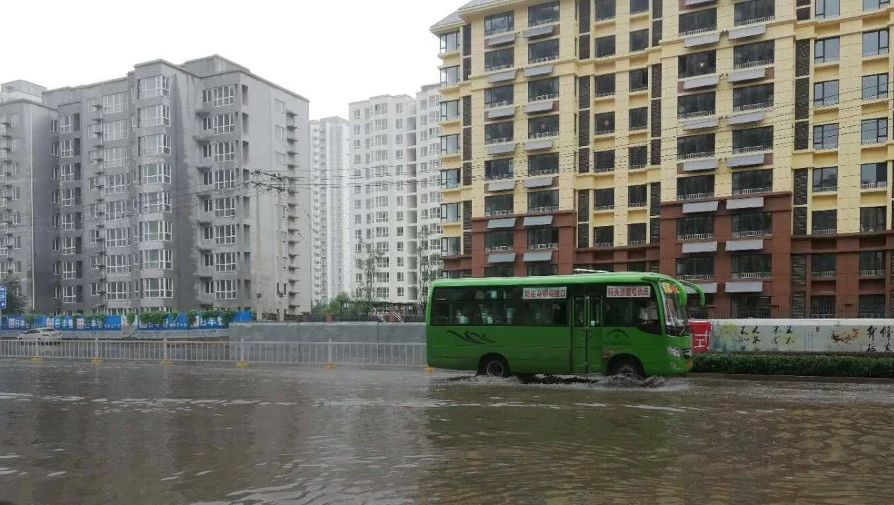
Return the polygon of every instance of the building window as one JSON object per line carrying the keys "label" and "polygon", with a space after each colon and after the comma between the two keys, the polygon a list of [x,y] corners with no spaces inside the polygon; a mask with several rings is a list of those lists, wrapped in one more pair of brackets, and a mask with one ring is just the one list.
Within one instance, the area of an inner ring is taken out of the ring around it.
{"label": "building window", "polygon": [[534,191],[528,193],[528,212],[551,212],[559,210],[559,190],[550,190],[548,191]]}
{"label": "building window", "polygon": [[833,253],[826,253],[822,254],[813,254],[811,257],[811,267],[812,277],[819,278],[834,278],[836,273],[836,255]]}
{"label": "building window", "polygon": [[733,147],[732,152],[735,154],[771,150],[773,147],[773,126],[767,126],[733,131],[732,140]]}
{"label": "building window", "polygon": [[711,8],[692,12],[688,12],[680,14],[679,19],[679,35],[683,36],[713,31],[717,28],[717,13],[716,8]]}
{"label": "building window", "polygon": [[596,189],[594,192],[594,210],[598,211],[615,209],[614,188],[607,188],[605,189]]}
{"label": "building window", "polygon": [[682,177],[677,179],[677,196],[678,200],[691,200],[709,198],[713,197],[715,192],[715,179],[714,175],[702,175],[691,177]]}
{"label": "building window", "polygon": [[527,249],[554,249],[558,247],[559,239],[559,232],[558,228],[545,227],[541,228],[535,228],[527,230]]}
{"label": "building window", "polygon": [[886,74],[875,74],[862,77],[862,99],[867,101],[885,99],[888,97],[889,75],[885,73]]}
{"label": "building window", "polygon": [[649,10],[650,4],[650,0],[630,0],[630,15],[646,12]]}
{"label": "building window", "polygon": [[553,77],[555,78],[541,79],[528,82],[528,101],[531,102],[542,100],[553,99],[559,97],[559,77]]}
{"label": "building window", "polygon": [[685,159],[714,156],[715,150],[715,136],[712,132],[711,134],[704,134],[681,137],[677,138],[677,155],[679,159]]}
{"label": "building window", "polygon": [[164,269],[169,270],[173,268],[173,251],[166,249],[141,250],[141,263],[143,269]]}
{"label": "building window", "polygon": [[139,151],[141,156],[160,155],[169,155],[171,152],[171,146],[169,137],[165,134],[160,133],[146,136],[139,137]]}
{"label": "building window", "polygon": [[459,119],[461,115],[460,106],[460,100],[451,100],[451,101],[440,102],[440,121],[451,121]]}
{"label": "building window", "polygon": [[840,14],[840,0],[815,0],[815,18],[824,19],[838,17]]}
{"label": "building window", "polygon": [[752,212],[750,213],[734,214],[731,219],[732,229],[732,236],[735,238],[743,238],[768,235],[772,233],[772,214],[769,212]]}
{"label": "building window", "polygon": [[861,232],[878,232],[886,230],[886,207],[881,206],[879,207],[860,207],[860,224]]}
{"label": "building window", "polygon": [[460,81],[460,66],[452,66],[450,67],[442,68],[440,72],[440,83],[441,87],[457,85]]}
{"label": "building window", "polygon": [[485,53],[484,62],[485,71],[493,71],[511,68],[514,66],[514,48],[508,48]]}
{"label": "building window", "polygon": [[[489,266],[485,268],[485,273],[486,277],[510,277],[514,276],[514,267],[511,265],[496,265],[494,266]],[[448,272],[444,272],[445,274]]]}
{"label": "building window", "polygon": [[559,173],[559,153],[551,153],[545,154],[533,155],[528,157],[528,176],[539,176]]}
{"label": "building window", "polygon": [[820,107],[829,106],[837,104],[839,100],[839,80],[832,80],[830,81],[819,82],[814,84],[814,107]]}
{"label": "building window", "polygon": [[628,224],[628,246],[637,246],[646,244],[647,227],[646,223],[634,223],[632,224]]}
{"label": "building window", "polygon": [[869,295],[859,295],[858,304],[858,316],[861,318],[885,318],[885,296],[882,294],[871,294]]}
{"label": "building window", "polygon": [[138,84],[139,98],[142,99],[160,96],[167,96],[169,93],[169,77],[159,75],[151,77],[139,79]]}
{"label": "building window", "polygon": [[705,52],[683,55],[678,57],[678,73],[681,78],[693,77],[701,75],[712,74],[716,72],[716,54],[714,50]]}
{"label": "building window", "polygon": [[682,95],[678,97],[678,118],[683,119],[695,117],[715,115],[716,94],[713,92],[699,93],[687,95]]}
{"label": "building window", "polygon": [[864,11],[876,10],[890,6],[890,0],[863,0],[863,7]]}
{"label": "building window", "polygon": [[649,29],[645,29],[641,30],[634,31],[629,34],[630,48],[630,52],[642,51],[648,48],[649,44]]}
{"label": "building window", "polygon": [[769,21],[775,18],[775,0],[748,0],[750,1],[739,2],[734,4],[734,23],[736,26]]}
{"label": "building window", "polygon": [[615,114],[612,110],[612,112],[595,113],[595,135],[604,135],[613,133],[615,130]]}
{"label": "building window", "polygon": [[815,235],[831,235],[837,232],[837,210],[826,210],[824,211],[812,211],[812,233]]}
{"label": "building window", "polygon": [[832,37],[830,38],[816,40],[814,48],[814,60],[815,64],[838,62],[840,54],[840,41],[838,37]]}
{"label": "building window", "polygon": [[513,141],[514,136],[513,129],[514,125],[514,121],[508,121],[504,122],[485,124],[485,144],[505,143]]}
{"label": "building window", "polygon": [[633,69],[629,71],[629,88],[630,92],[635,92],[647,90],[649,85],[649,74],[647,68],[642,68],[638,69]]}
{"label": "building window", "polygon": [[772,107],[774,103],[774,86],[771,82],[770,84],[763,84],[738,88],[733,88],[733,111],[735,112]]}
{"label": "building window", "polygon": [[441,155],[447,156],[459,154],[460,150],[460,139],[458,133],[453,135],[448,135],[440,137],[441,141]]}
{"label": "building window", "polygon": [[818,125],[814,126],[814,150],[836,149],[838,146],[838,124],[828,124],[824,125]]}
{"label": "building window", "polygon": [[887,29],[863,33],[863,56],[872,56],[888,54],[889,50],[889,34]]}
{"label": "building window", "polygon": [[648,155],[647,146],[633,146],[628,149],[628,168],[632,170],[644,168],[648,165]]}
{"label": "building window", "polygon": [[734,255],[731,259],[731,277],[734,279],[744,279],[767,278],[771,276],[771,256],[768,254],[746,254],[742,255]]}
{"label": "building window", "polygon": [[528,9],[528,25],[531,27],[558,22],[560,15],[559,1],[554,1],[552,2],[530,6]]}
{"label": "building window", "polygon": [[823,192],[831,192],[837,190],[837,167],[823,167],[813,169],[813,180],[812,189],[814,193]]}
{"label": "building window", "polygon": [[860,252],[859,261],[860,276],[865,277],[883,277],[885,274],[885,264],[884,260],[885,254],[883,251],[865,251]]}
{"label": "building window", "polygon": [[861,188],[882,188],[887,187],[887,162],[882,162],[880,163],[870,163],[861,165]]}
{"label": "building window", "polygon": [[709,240],[714,238],[714,215],[707,215],[705,216],[691,216],[677,219],[677,240]]}
{"label": "building window", "polygon": [[615,45],[615,35],[597,38],[595,41],[595,49],[596,57],[608,57],[614,55],[616,50]]}
{"label": "building window", "polygon": [[158,278],[154,279],[142,279],[141,282],[143,289],[143,297],[146,298],[162,298],[160,299],[172,298],[173,294],[173,279],[165,278]]}
{"label": "building window", "polygon": [[116,93],[112,94],[101,96],[101,105],[103,114],[121,113],[125,111],[125,100],[126,96],[125,93]]}
{"label": "building window", "polygon": [[459,31],[449,33],[440,35],[440,54],[447,54],[459,51],[461,47],[461,37]]}
{"label": "building window", "polygon": [[640,108],[629,109],[629,130],[640,130],[648,128],[648,117],[649,111],[647,107]]}
{"label": "building window", "polygon": [[503,13],[487,16],[484,21],[485,36],[488,36],[508,32],[514,30],[514,14],[510,12]]}
{"label": "building window", "polygon": [[598,151],[594,153],[595,171],[598,173],[614,171],[615,167],[615,150],[606,150],[604,151]]}
{"label": "building window", "polygon": [[514,249],[514,231],[512,230],[488,231],[485,236],[485,248],[486,252],[490,252],[512,250]]}
{"label": "building window", "polygon": [[732,191],[733,195],[740,195],[769,192],[772,191],[772,170],[755,170],[751,171],[732,172]]}
{"label": "building window", "polygon": [[210,104],[215,107],[219,107],[233,104],[235,101],[235,85],[231,84],[203,90],[203,103]]}
{"label": "building window", "polygon": [[513,159],[509,158],[504,158],[485,161],[485,180],[495,180],[512,178],[514,173],[513,164]]}
{"label": "building window", "polygon": [[684,280],[706,280],[713,279],[714,275],[714,256],[690,256],[677,260],[677,266],[676,270],[678,278]]}
{"label": "building window", "polygon": [[768,65],[772,64],[775,60],[775,50],[773,41],[765,41],[734,47],[734,68],[737,69]]}
{"label": "building window", "polygon": [[628,187],[628,206],[632,208],[639,207],[647,207],[647,185],[643,184],[644,185],[633,185]]}
{"label": "building window", "polygon": [[610,19],[614,18],[616,14],[616,0],[596,0],[596,20],[598,21]]}
{"label": "building window", "polygon": [[138,127],[166,126],[170,124],[170,106],[160,105],[161,104],[138,109]]}
{"label": "building window", "polygon": [[[231,133],[235,130],[236,114],[232,113],[213,115],[203,118],[203,130],[215,134]],[[276,133],[275,138],[279,140],[286,140],[285,130],[281,126],[276,126]]]}
{"label": "building window", "polygon": [[141,241],[145,242],[150,241],[170,241],[172,238],[172,230],[173,226],[171,221],[148,221],[140,223],[141,237]]}
{"label": "building window", "polygon": [[594,227],[593,234],[594,235],[593,242],[595,248],[612,248],[614,245],[614,226],[602,226],[600,227]]}
{"label": "building window", "polygon": [[490,108],[510,105],[514,103],[514,85],[509,85],[507,86],[502,86],[485,89],[484,95],[485,105],[486,108]]}
{"label": "building window", "polygon": [[528,137],[532,139],[550,137],[554,137],[559,135],[559,115],[554,115],[552,116],[547,116],[532,118],[528,120]]}
{"label": "building window", "polygon": [[527,272],[528,276],[532,277],[541,276],[550,276],[557,275],[558,271],[558,267],[556,264],[548,263],[532,263],[527,266]]}
{"label": "building window", "polygon": [[615,74],[605,74],[595,76],[595,92],[597,97],[611,96],[615,94],[616,84],[616,79]]}
{"label": "building window", "polygon": [[873,119],[865,119],[861,121],[861,144],[870,144],[885,143],[888,138],[888,127],[887,118],[877,118]]}
{"label": "building window", "polygon": [[511,215],[514,211],[514,198],[513,194],[505,194],[501,195],[485,196],[485,216],[489,217]]}

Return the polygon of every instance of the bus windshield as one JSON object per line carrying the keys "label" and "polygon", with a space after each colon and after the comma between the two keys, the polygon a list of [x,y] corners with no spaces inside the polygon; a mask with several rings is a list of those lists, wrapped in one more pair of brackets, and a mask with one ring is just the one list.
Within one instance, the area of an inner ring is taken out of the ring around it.
{"label": "bus windshield", "polygon": [[688,315],[685,307],[681,304],[677,293],[678,289],[675,285],[668,283],[662,283],[662,291],[665,308],[667,333],[670,335],[679,336],[686,334],[688,330]]}

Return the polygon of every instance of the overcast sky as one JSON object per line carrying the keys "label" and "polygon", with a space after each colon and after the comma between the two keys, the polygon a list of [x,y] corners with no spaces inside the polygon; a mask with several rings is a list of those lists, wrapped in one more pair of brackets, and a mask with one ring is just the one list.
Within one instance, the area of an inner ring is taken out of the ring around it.
{"label": "overcast sky", "polygon": [[381,94],[415,93],[421,85],[438,82],[438,42],[428,28],[467,0],[380,0],[375,2],[356,0],[215,0],[155,0],[148,2],[113,0],[73,1],[69,0],[29,1],[0,0],[0,19],[4,19],[3,48],[0,58],[0,83],[21,78],[52,88],[95,82],[124,76],[136,63],[157,59],[178,63],[216,53],[248,67],[252,72],[305,96],[311,101],[311,118],[339,115],[346,117],[348,103]]}

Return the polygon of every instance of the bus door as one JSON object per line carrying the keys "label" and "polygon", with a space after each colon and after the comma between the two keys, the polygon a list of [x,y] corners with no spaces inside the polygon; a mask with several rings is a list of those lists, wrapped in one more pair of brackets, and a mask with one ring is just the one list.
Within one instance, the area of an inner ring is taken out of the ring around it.
{"label": "bus door", "polygon": [[601,322],[600,318],[601,310],[601,297],[588,295],[573,296],[574,316],[572,325],[571,368],[572,373],[586,373],[601,372]]}

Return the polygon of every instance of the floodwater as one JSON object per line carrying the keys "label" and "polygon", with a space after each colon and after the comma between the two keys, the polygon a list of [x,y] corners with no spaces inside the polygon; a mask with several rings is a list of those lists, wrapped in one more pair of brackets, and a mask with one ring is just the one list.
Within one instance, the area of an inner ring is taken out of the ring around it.
{"label": "floodwater", "polygon": [[337,503],[418,504],[771,503],[802,504],[892,503],[894,490],[894,384],[745,381],[694,377],[631,387],[612,382],[522,385],[513,380],[457,379],[462,374],[425,374],[420,371],[289,369],[243,370],[209,366],[163,366],[151,364],[26,363],[2,360],[0,367],[0,497],[16,504],[333,504]]}

